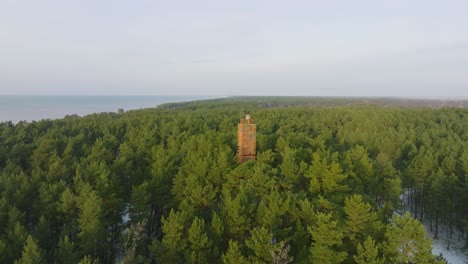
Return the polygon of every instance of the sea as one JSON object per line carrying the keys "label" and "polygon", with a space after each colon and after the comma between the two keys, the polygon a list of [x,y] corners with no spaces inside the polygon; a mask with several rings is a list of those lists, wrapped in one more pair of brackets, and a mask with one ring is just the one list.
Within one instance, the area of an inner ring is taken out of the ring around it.
{"label": "sea", "polygon": [[180,102],[210,99],[210,97],[192,96],[53,96],[37,95],[33,96],[17,95],[0,95],[0,122],[6,122],[10,121],[16,123],[23,121],[31,122],[32,121],[38,121],[44,119],[56,119],[65,117],[67,115],[76,115],[83,116],[94,113],[109,112],[117,112],[120,108],[125,111],[130,110],[146,108],[154,108],[161,104],[173,102]]}

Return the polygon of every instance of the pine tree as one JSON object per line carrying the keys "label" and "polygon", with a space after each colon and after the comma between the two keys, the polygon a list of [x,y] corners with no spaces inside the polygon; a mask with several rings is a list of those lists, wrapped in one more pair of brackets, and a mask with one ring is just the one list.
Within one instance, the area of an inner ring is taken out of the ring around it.
{"label": "pine tree", "polygon": [[78,258],[77,257],[77,250],[75,245],[76,244],[71,241],[70,240],[68,236],[61,237],[58,243],[58,248],[56,254],[56,260],[60,263],[76,263]]}
{"label": "pine tree", "polygon": [[310,244],[310,236],[300,220],[299,219],[296,223],[295,231],[291,241],[292,246],[291,255],[293,256],[296,263],[307,263],[309,262],[308,255],[309,251],[308,248]]}
{"label": "pine tree", "polygon": [[264,226],[259,228],[254,228],[250,233],[251,236],[245,240],[245,244],[249,249],[253,251],[253,255],[250,256],[249,261],[255,262],[266,263],[272,263],[272,254],[275,248],[273,244],[273,236]]}
{"label": "pine tree", "polygon": [[[16,223],[10,223],[7,230],[6,235],[8,243],[6,243],[6,247],[8,248],[7,252],[9,253],[7,256],[8,261],[6,262],[13,262],[13,260],[18,258],[21,254],[21,251],[28,237],[28,233],[25,227],[21,225],[17,220]],[[14,221],[13,219],[10,220]]]}
{"label": "pine tree", "polygon": [[59,198],[57,202],[57,210],[59,214],[57,218],[62,226],[62,231],[66,233],[69,236],[75,233],[78,228],[78,220],[77,222],[78,214],[77,202],[78,200],[76,196],[75,196],[70,188],[66,188],[62,193]]}
{"label": "pine tree", "polygon": [[240,250],[239,247],[238,243],[236,241],[230,240],[228,249],[226,253],[222,255],[222,262],[225,264],[240,264],[249,263]]}
{"label": "pine tree", "polygon": [[372,194],[376,198],[378,207],[382,208],[385,203],[392,203],[394,208],[398,204],[399,196],[402,191],[401,181],[397,173],[397,172],[393,166],[392,161],[388,155],[384,153],[379,153],[376,158],[375,169],[375,173],[369,189]]}
{"label": "pine tree", "polygon": [[30,235],[29,235],[24,245],[22,253],[21,258],[17,261],[14,263],[21,264],[38,264],[45,263],[42,251],[38,246],[37,241]]}
{"label": "pine tree", "polygon": [[85,254],[89,254],[92,256],[97,256],[102,245],[104,237],[105,231],[102,221],[102,206],[103,208],[102,200],[95,191],[91,190],[91,188],[88,184],[84,183],[80,188],[80,192],[77,204],[79,211],[79,215],[78,222],[80,230],[77,237],[80,239],[79,245]]}
{"label": "pine tree", "polygon": [[7,263],[9,259],[9,255],[10,253],[8,248],[3,240],[0,240],[0,263]]}
{"label": "pine tree", "polygon": [[[322,195],[326,197],[332,201],[337,201],[341,200],[344,192],[348,190],[348,186],[344,185],[344,181],[347,177],[347,175],[343,173],[339,163],[336,160],[336,153],[330,155],[330,153],[326,153],[316,152],[313,156],[312,166],[309,167],[309,171],[306,176],[310,178],[310,182],[309,191],[313,194],[317,196]],[[327,161],[332,158],[331,162]],[[327,157],[327,155],[331,157]]]}
{"label": "pine tree", "polygon": [[227,241],[225,235],[224,229],[224,225],[219,215],[215,212],[213,212],[209,230],[208,230],[213,243],[212,248],[213,248],[212,253],[213,261],[217,260],[218,258],[216,257],[220,256],[223,251],[225,251],[226,247],[226,243]]}
{"label": "pine tree", "polygon": [[282,175],[291,183],[296,183],[301,175],[299,173],[299,169],[300,169],[299,165],[296,161],[296,150],[292,149],[288,146],[286,146],[282,152],[281,150],[282,161],[279,167],[280,170]]}
{"label": "pine tree", "polygon": [[339,248],[342,244],[342,240],[343,236],[342,232],[338,229],[337,221],[332,220],[332,215],[319,212],[316,217],[316,221],[314,225],[310,227],[308,227],[308,231],[312,237],[313,242],[310,248],[310,260],[312,263],[331,264],[335,264],[343,262],[347,256],[347,252],[342,252]]}
{"label": "pine tree", "polygon": [[369,157],[368,150],[364,147],[360,145],[356,145],[354,148],[348,151],[347,156],[349,164],[351,170],[350,172],[353,176],[351,183],[353,190],[362,192],[362,190],[367,193],[371,192],[373,186],[372,181],[373,177],[372,177],[374,169],[373,162]]}
{"label": "pine tree", "polygon": [[363,202],[361,195],[355,195],[345,198],[345,204],[344,211],[346,216],[345,220],[344,231],[344,236],[349,239],[350,245],[351,243],[350,253],[354,254],[355,251],[358,244],[364,242],[364,240],[367,236],[372,234],[377,231],[378,227],[382,224],[377,219],[377,214],[371,211],[371,205]]}
{"label": "pine tree", "polygon": [[385,248],[385,254],[388,260],[394,263],[436,263],[437,261],[431,252],[432,246],[431,248],[432,241],[426,237],[426,232],[424,226],[417,220],[411,217],[410,213],[405,213],[402,217],[393,217],[393,222],[387,227],[386,236],[387,242]]}
{"label": "pine tree", "polygon": [[153,253],[157,259],[161,259],[163,263],[179,263],[183,261],[183,252],[187,249],[188,243],[187,239],[185,237],[186,224],[188,219],[187,212],[178,212],[171,210],[168,217],[162,219],[162,224],[163,236],[162,241],[154,240],[150,248]]}
{"label": "pine tree", "polygon": [[227,189],[223,189],[223,201],[221,209],[222,210],[221,215],[227,232],[230,238],[237,239],[244,239],[246,233],[250,228],[251,221],[250,216],[249,208],[247,206],[247,198],[244,192],[240,193],[234,198],[232,198],[230,193]]}
{"label": "pine tree", "polygon": [[188,230],[188,248],[185,254],[186,260],[190,263],[205,263],[207,262],[212,244],[205,230],[205,224],[204,220],[197,217],[195,217],[190,228]]}
{"label": "pine tree", "polygon": [[257,215],[258,223],[281,236],[285,234],[280,234],[285,223],[284,224],[285,217],[283,217],[290,209],[291,203],[291,199],[290,192],[279,192],[276,188],[272,188],[269,193],[267,197],[264,197],[260,203],[257,210]]}
{"label": "pine tree", "polygon": [[368,236],[364,243],[358,245],[357,248],[357,254],[353,256],[356,263],[357,264],[382,264],[386,263],[384,258],[379,258],[379,251],[378,247],[372,237]]}

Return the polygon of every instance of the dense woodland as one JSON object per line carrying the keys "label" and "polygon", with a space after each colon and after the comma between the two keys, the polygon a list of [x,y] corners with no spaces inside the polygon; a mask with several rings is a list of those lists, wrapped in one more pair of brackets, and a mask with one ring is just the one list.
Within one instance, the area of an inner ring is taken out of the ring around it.
{"label": "dense woodland", "polygon": [[[418,219],[430,219],[436,236],[439,225],[446,225],[462,234],[453,238],[468,241],[468,197],[468,108],[383,107],[357,104],[341,99],[238,98],[165,105],[158,108],[124,112],[95,114],[84,117],[68,116],[62,119],[25,123],[0,123],[0,263],[321,263],[444,263],[431,254],[431,242]],[[237,123],[248,112],[257,124],[257,160],[238,165],[236,158]],[[402,212],[402,196],[413,214]]]}

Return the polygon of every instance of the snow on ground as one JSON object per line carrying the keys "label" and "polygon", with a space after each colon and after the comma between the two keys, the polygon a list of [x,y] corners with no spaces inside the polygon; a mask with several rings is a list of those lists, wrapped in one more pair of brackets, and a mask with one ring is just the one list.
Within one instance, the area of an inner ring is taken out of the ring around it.
{"label": "snow on ground", "polygon": [[[468,250],[464,248],[464,239],[458,239],[459,235],[459,231],[455,229],[452,235],[452,239],[450,239],[450,247],[451,248],[447,249],[448,239],[447,240],[448,227],[444,225],[439,225],[438,235],[438,239],[434,239],[434,233],[430,231],[430,225],[429,221],[424,221],[424,225],[426,229],[429,238],[432,238],[433,241],[432,246],[432,251],[433,255],[439,256],[442,252],[443,257],[447,260],[449,264],[468,264]],[[405,190],[403,194],[400,195],[400,200],[407,212],[409,207],[406,199],[407,191]],[[400,215],[401,213],[395,212],[396,213]]]}
{"label": "snow on ground", "polygon": [[447,249],[447,230],[448,228],[440,226],[439,229],[439,238],[434,240],[434,235],[429,228],[428,223],[424,223],[429,237],[433,239],[432,247],[432,253],[437,256],[441,253],[448,262],[450,264],[468,264],[468,258],[467,251],[463,249],[464,245],[463,239],[458,240],[458,232],[454,232],[453,237],[450,241],[450,250]]}
{"label": "snow on ground", "polygon": [[127,203],[126,202],[124,212],[122,216],[122,222],[125,226],[130,220],[130,215],[129,213],[130,209],[130,205],[131,204]]}

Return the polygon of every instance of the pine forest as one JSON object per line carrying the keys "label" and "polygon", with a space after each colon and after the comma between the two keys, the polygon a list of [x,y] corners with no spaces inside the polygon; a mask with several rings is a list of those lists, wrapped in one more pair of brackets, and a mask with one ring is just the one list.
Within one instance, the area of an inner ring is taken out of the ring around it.
{"label": "pine forest", "polygon": [[[441,225],[451,229],[449,240],[468,242],[468,107],[430,107],[422,105],[402,105],[389,99],[290,98],[246,97],[168,104],[150,109],[94,114],[83,117],[71,115],[62,119],[0,124],[0,263],[276,263],[331,263],[445,263],[443,256],[431,255],[431,241],[438,238]],[[240,164],[237,160],[237,123],[248,113],[256,124],[256,159]],[[421,221],[429,221],[433,235],[429,236]]]}

